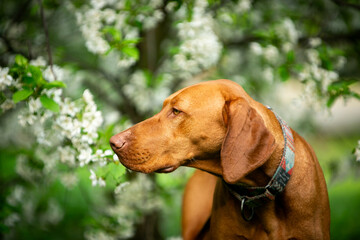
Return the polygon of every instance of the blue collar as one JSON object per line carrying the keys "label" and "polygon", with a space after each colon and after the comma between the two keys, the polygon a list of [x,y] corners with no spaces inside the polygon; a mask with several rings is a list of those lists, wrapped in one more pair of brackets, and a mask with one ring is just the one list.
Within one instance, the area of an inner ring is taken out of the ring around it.
{"label": "blue collar", "polygon": [[[235,197],[241,202],[241,212],[242,216],[246,221],[250,221],[252,219],[254,212],[254,208],[262,205],[268,201],[274,200],[276,196],[282,192],[290,178],[294,164],[295,152],[294,139],[290,128],[285,121],[284,121],[273,111],[281,127],[284,139],[284,148],[282,156],[278,167],[275,173],[269,182],[265,187],[253,187],[241,185],[230,185],[224,181],[224,182],[228,189],[232,194]],[[246,214],[245,211],[249,213],[250,214]],[[269,106],[268,109],[272,110]]]}

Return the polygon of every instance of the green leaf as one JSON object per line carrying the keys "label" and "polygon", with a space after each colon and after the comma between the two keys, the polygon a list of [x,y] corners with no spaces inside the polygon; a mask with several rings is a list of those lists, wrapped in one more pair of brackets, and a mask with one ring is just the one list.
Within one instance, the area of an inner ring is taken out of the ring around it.
{"label": "green leaf", "polygon": [[6,101],[6,97],[4,93],[1,91],[0,94],[0,104],[1,104]]}
{"label": "green leaf", "polygon": [[286,66],[281,66],[280,68],[279,66],[278,72],[280,77],[282,81],[286,81],[288,80],[290,75],[288,69],[287,70]]}
{"label": "green leaf", "polygon": [[139,38],[134,38],[136,39],[131,39],[123,40],[121,43],[124,45],[133,45],[139,43],[141,39]]}
{"label": "green leaf", "polygon": [[113,40],[113,41],[117,42],[121,41],[122,37],[122,36],[121,32],[116,29],[117,28],[107,26],[102,29],[103,34],[110,34],[112,36]]}
{"label": "green leaf", "polygon": [[359,99],[360,99],[360,95],[350,90],[349,86],[352,84],[356,83],[358,81],[355,79],[345,79],[343,80],[342,80],[335,82],[328,86],[328,90],[329,98],[327,102],[327,107],[331,107],[334,103],[339,97],[353,97]]}
{"label": "green leaf", "polygon": [[36,82],[40,82],[42,78],[42,72],[40,68],[35,66],[30,65],[29,68],[29,70],[32,76],[35,80]]}
{"label": "green leaf", "polygon": [[169,51],[169,52],[172,56],[175,55],[180,52],[180,48],[178,47],[171,47]]}
{"label": "green leaf", "polygon": [[40,98],[40,100],[42,104],[45,108],[50,110],[54,112],[59,112],[60,108],[58,104],[52,99],[46,96],[47,95],[42,95]]}
{"label": "green leaf", "polygon": [[44,84],[44,88],[50,89],[53,88],[65,88],[67,87],[65,83],[61,81],[54,81]]}
{"label": "green leaf", "polygon": [[12,98],[15,104],[16,103],[17,103],[21,101],[26,99],[33,94],[33,90],[27,89],[23,89],[18,91],[13,94]]}
{"label": "green leaf", "polygon": [[118,180],[122,178],[126,171],[125,167],[124,167],[120,164],[110,163],[109,165],[108,163],[109,169],[109,171],[112,177],[116,180]]}
{"label": "green leaf", "polygon": [[20,66],[26,66],[28,62],[28,60],[24,57],[21,55],[16,55],[15,59],[15,63]]}
{"label": "green leaf", "polygon": [[289,63],[293,63],[295,59],[295,55],[293,50],[292,50],[288,52],[287,55],[287,62]]}
{"label": "green leaf", "polygon": [[333,95],[328,98],[330,99],[328,99],[326,104],[329,109],[332,105],[333,105],[335,101],[339,96],[340,95]]}
{"label": "green leaf", "polygon": [[131,57],[135,59],[136,60],[140,59],[139,58],[139,52],[137,48],[133,47],[124,47],[123,49],[122,47],[122,52]]}
{"label": "green leaf", "polygon": [[27,85],[30,85],[32,87],[36,86],[36,81],[33,77],[29,76],[23,76],[22,78],[22,82]]}
{"label": "green leaf", "polygon": [[125,167],[124,167],[120,164],[112,162],[110,162],[105,166],[97,170],[96,173],[97,176],[105,178],[107,182],[110,180],[111,180],[114,182],[120,182],[123,178],[126,171]]}

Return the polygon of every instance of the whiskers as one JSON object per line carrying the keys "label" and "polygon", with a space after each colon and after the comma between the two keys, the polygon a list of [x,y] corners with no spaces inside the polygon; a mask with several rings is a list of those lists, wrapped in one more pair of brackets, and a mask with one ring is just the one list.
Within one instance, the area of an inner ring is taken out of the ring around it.
{"label": "whiskers", "polygon": [[196,161],[197,160],[193,157],[194,158],[188,159],[188,163],[192,163]]}

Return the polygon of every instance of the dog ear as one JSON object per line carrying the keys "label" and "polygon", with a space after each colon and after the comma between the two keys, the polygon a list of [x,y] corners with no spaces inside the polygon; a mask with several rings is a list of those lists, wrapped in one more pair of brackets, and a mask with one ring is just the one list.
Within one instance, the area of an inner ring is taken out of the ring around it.
{"label": "dog ear", "polygon": [[241,98],[232,101],[226,102],[224,107],[223,114],[224,121],[227,126],[227,133],[224,140],[221,151],[221,164],[224,180],[232,185],[265,163],[271,155],[275,147],[275,140],[273,136],[266,127],[261,117],[254,108],[251,107],[245,99]]}

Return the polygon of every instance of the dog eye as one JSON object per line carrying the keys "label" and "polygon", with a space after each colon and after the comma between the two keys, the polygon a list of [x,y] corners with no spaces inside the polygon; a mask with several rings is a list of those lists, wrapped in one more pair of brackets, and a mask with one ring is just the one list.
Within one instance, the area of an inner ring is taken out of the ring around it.
{"label": "dog eye", "polygon": [[173,114],[176,115],[180,114],[181,112],[181,111],[175,108],[173,108],[172,111]]}

